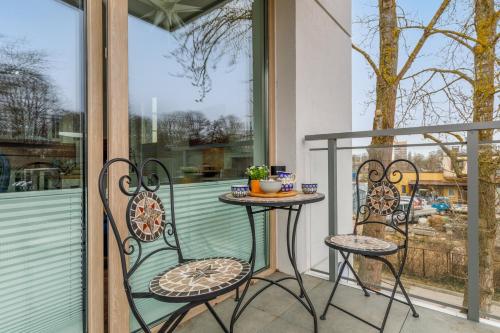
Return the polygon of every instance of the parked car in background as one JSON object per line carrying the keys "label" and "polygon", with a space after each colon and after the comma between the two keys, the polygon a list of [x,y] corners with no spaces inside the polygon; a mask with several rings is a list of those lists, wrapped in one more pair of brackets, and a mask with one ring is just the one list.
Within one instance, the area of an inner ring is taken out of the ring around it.
{"label": "parked car in background", "polygon": [[[430,216],[438,212],[436,208],[427,205],[425,201],[419,197],[415,197],[413,201],[412,207],[410,211],[410,223],[418,223],[419,218],[426,217]],[[410,197],[406,196],[400,196],[400,203],[398,209],[405,211],[407,210],[409,205]]]}
{"label": "parked car in background", "polygon": [[434,202],[431,206],[432,207],[436,209],[438,213],[446,212],[450,210],[451,206],[448,198],[444,197],[438,197]]}

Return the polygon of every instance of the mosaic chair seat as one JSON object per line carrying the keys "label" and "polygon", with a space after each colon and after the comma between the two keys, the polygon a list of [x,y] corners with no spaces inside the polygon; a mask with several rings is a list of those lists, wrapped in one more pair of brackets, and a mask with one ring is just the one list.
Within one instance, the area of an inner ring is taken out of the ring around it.
{"label": "mosaic chair seat", "polygon": [[[325,238],[325,243],[328,247],[338,250],[344,260],[341,265],[335,284],[320,319],[325,320],[327,312],[330,306],[334,307],[376,329],[383,333],[393,301],[397,301],[408,305],[411,309],[414,317],[419,317],[401,281],[401,277],[407,257],[408,249],[408,227],[413,200],[418,187],[419,179],[419,172],[413,163],[404,159],[398,159],[391,162],[386,166],[378,160],[370,159],[360,165],[356,174],[356,198],[357,210],[353,234],[337,235],[331,235]],[[370,296],[369,291],[390,298],[387,306],[383,320],[380,326],[365,320],[333,303],[332,300],[344,271],[346,267],[350,269],[366,297]],[[395,283],[390,295],[388,295],[364,285],[357,274],[349,260],[350,254],[363,256],[368,259],[380,261],[388,267],[395,279]],[[402,239],[400,244],[378,238],[357,234],[359,227],[377,223],[391,229]],[[410,188],[410,198],[405,209],[400,206],[401,198],[397,185],[403,181],[403,173],[397,167],[402,167],[405,172],[415,173],[415,185]],[[365,177],[369,185],[363,203],[361,203],[360,176]],[[385,257],[397,254],[400,260],[398,269]],[[399,287],[406,301],[395,299],[395,293]],[[368,171],[364,174],[362,169],[367,167]]]}
{"label": "mosaic chair seat", "polygon": [[[186,259],[181,250],[175,223],[173,182],[167,169],[158,159],[147,159],[141,165],[136,165],[126,159],[116,158],[106,163],[101,171],[99,178],[99,190],[107,217],[119,249],[125,291],[131,311],[145,333],[151,333],[151,329],[144,320],[136,305],[136,300],[148,298],[170,303],[182,303],[178,309],[173,312],[157,332],[173,332],[191,308],[200,305],[205,305],[213,316],[224,332],[230,332],[208,302],[225,293],[235,290],[251,277],[250,264],[246,261],[231,257],[220,257],[193,259]],[[178,264],[172,267],[158,267],[159,272],[142,291],[134,291],[130,282],[132,277],[143,264],[158,253],[163,253],[173,251],[178,259]],[[128,233],[120,232],[109,203],[108,194],[115,191],[130,198],[125,215]],[[156,171],[152,171],[146,174],[146,170],[158,170],[165,175],[166,186],[168,186],[169,209],[167,211],[157,192],[160,188],[160,178]],[[128,173],[116,176],[113,173],[115,164],[125,164],[127,172],[130,168],[132,177]],[[158,246],[145,254],[144,243],[158,242]],[[118,185],[113,188],[109,178],[110,173],[114,179],[118,179]],[[128,189],[134,177],[137,185]]]}
{"label": "mosaic chair seat", "polygon": [[240,259],[228,257],[217,257],[213,258],[194,260],[180,264],[165,271],[159,274],[153,278],[150,283],[149,289],[158,299],[172,302],[185,302],[202,297],[206,297],[211,299],[234,289],[248,279],[250,271],[250,264]]}
{"label": "mosaic chair seat", "polygon": [[325,242],[329,247],[346,252],[368,256],[389,255],[396,253],[398,250],[398,246],[394,243],[372,237],[352,234],[340,235],[328,236],[325,240]]}

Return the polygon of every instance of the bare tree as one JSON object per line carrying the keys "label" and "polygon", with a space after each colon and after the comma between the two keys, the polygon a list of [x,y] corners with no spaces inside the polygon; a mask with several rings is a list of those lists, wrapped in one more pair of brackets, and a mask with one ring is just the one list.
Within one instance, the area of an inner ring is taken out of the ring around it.
{"label": "bare tree", "polygon": [[6,43],[0,45],[0,115],[1,119],[0,128],[2,135],[12,138],[24,140],[38,140],[42,138],[46,138],[52,124],[51,118],[62,113],[54,87],[50,80],[44,73],[46,69],[45,55],[41,52],[36,50],[25,49],[20,42]]}
{"label": "bare tree", "polygon": [[207,119],[203,113],[196,111],[178,111],[163,115],[159,120],[159,126],[158,130],[160,142],[165,145],[194,145],[216,143],[226,143],[239,141],[247,138],[247,134],[245,130],[243,120],[234,115],[221,116],[214,120]]}
{"label": "bare tree", "polygon": [[[374,61],[368,52],[357,45],[353,44],[353,49],[364,57],[376,78],[375,99],[375,107],[376,111],[373,123],[373,129],[385,129],[394,127],[398,96],[398,89],[402,80],[406,75],[420,53],[436,24],[449,5],[450,0],[443,0],[429,22],[425,25],[425,29],[418,40],[412,48],[402,66],[398,67],[401,39],[401,29],[400,25],[405,24],[405,16],[403,11],[398,12],[397,0],[378,0],[378,16],[374,19],[368,18],[368,23],[377,22],[376,26],[369,30],[367,34],[373,36],[378,35],[379,46],[378,63]],[[360,268],[360,277],[369,284],[378,285],[381,280],[381,264],[375,261],[363,259]],[[370,149],[370,158],[375,158],[386,163],[392,158],[392,149]],[[374,224],[363,227],[363,234],[380,238],[385,234],[382,225]],[[372,146],[393,144],[393,137],[374,137],[371,142]],[[381,223],[385,217],[380,217]],[[370,170],[376,166],[369,166]]]}
{"label": "bare tree", "polygon": [[215,70],[223,57],[229,57],[229,66],[235,64],[238,58],[243,55],[251,56],[252,6],[253,1],[249,0],[233,1],[212,11],[204,17],[183,28],[176,38],[180,46],[171,53],[183,68],[183,72],[177,75],[190,79],[193,85],[199,89],[199,101],[203,100],[211,88],[210,71]]}
{"label": "bare tree", "polygon": [[188,144],[191,142],[202,142],[210,122],[203,113],[196,111],[178,111],[170,113],[161,116],[158,123],[158,129],[160,138],[160,142],[170,145],[177,144]]}
{"label": "bare tree", "polygon": [[[500,90],[498,67],[500,63],[496,50],[500,35],[497,31],[500,14],[499,3],[492,0],[477,0],[472,4],[466,0],[462,5],[467,13],[463,15],[457,15],[458,21],[453,29],[432,29],[429,33],[442,35],[450,40],[446,60],[442,67],[426,68],[406,78],[413,80],[415,89],[412,93],[412,99],[438,117],[444,116],[443,112],[432,102],[435,95],[443,92],[449,101],[448,112],[454,115],[459,121],[470,122],[491,121],[498,117],[499,107],[495,107],[495,96]],[[490,145],[482,145],[479,154],[479,219],[480,253],[479,261],[480,271],[480,311],[489,312],[494,294],[494,259],[497,224],[495,207],[490,201],[497,196],[496,189],[497,185],[496,172],[500,168],[498,152]],[[443,139],[427,134],[426,138],[438,143],[451,160],[457,177],[464,179],[467,175],[457,169],[458,161],[455,152],[448,149],[442,143]],[[493,140],[493,130],[480,131],[480,140],[487,142]],[[465,141],[458,133],[447,133],[460,142]],[[464,307],[467,307],[468,300],[467,285],[464,296]],[[415,29],[424,29],[421,25],[409,27]]]}

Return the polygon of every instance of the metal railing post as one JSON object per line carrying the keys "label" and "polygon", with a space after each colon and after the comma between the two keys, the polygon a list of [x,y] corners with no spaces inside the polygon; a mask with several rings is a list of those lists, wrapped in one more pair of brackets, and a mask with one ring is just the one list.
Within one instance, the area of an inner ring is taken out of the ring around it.
{"label": "metal railing post", "polygon": [[[337,234],[337,192],[338,194],[337,187],[337,139],[329,139],[328,142],[328,207],[329,235],[333,235]],[[335,281],[338,272],[338,260],[336,251],[329,247],[329,278],[331,281]]]}
{"label": "metal railing post", "polygon": [[469,320],[478,322],[480,317],[479,308],[480,293],[479,276],[479,177],[478,161],[479,157],[479,134],[477,130],[467,131],[467,189],[468,213],[467,224],[468,222],[467,234],[468,278],[467,282],[468,292],[468,309],[467,316]]}

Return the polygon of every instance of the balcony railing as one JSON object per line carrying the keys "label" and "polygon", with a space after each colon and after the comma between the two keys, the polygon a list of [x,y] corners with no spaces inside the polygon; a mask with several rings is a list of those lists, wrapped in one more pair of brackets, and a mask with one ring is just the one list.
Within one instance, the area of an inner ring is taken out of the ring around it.
{"label": "balcony railing", "polygon": [[[425,147],[436,146],[443,147],[459,145],[466,148],[466,166],[464,166],[464,174],[466,171],[466,183],[467,205],[465,252],[463,257],[472,259],[467,261],[466,267],[467,301],[467,316],[469,320],[479,321],[481,315],[480,310],[480,266],[479,262],[480,250],[479,225],[479,153],[482,145],[499,144],[500,140],[480,141],[479,131],[500,129],[500,121],[486,122],[418,127],[351,132],[332,133],[308,135],[304,138],[306,142],[315,141],[327,141],[327,148],[310,148],[311,151],[327,151],[328,155],[328,212],[329,234],[336,234],[339,226],[339,212],[338,197],[339,191],[338,168],[339,160],[338,151],[343,150],[368,149],[378,149],[400,147]],[[456,133],[464,133],[464,141],[423,143],[397,144],[385,145],[347,146],[340,144],[340,140],[380,137],[393,137],[432,134]],[[329,273],[331,281],[336,278],[338,263],[336,255],[330,250],[329,259]],[[498,319],[498,313],[488,317]],[[492,201],[493,206],[496,201]]]}

